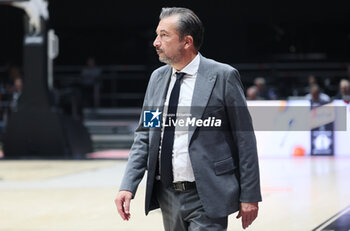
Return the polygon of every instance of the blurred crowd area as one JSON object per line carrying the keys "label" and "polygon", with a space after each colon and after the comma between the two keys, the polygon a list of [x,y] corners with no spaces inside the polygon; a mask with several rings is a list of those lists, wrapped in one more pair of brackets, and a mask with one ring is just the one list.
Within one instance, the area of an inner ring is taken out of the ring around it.
{"label": "blurred crowd area", "polygon": [[[54,108],[64,114],[71,115],[76,119],[83,120],[83,109],[131,107],[141,107],[144,94],[150,74],[157,67],[149,67],[145,65],[98,65],[95,57],[91,56],[86,58],[82,65],[68,66],[54,66],[54,86],[48,89],[50,102]],[[278,63],[276,64],[232,64],[240,73],[247,100],[275,100],[304,99],[323,104],[336,99],[343,99],[347,104],[350,100],[350,65],[343,63]],[[21,66],[8,64],[0,67],[0,102],[1,108],[0,121],[5,122],[10,112],[18,110],[18,104],[21,99],[21,94],[25,86],[25,75]]]}
{"label": "blurred crowd area", "polygon": [[[47,86],[48,90],[49,102],[53,109],[61,111],[64,114],[68,114],[72,115],[77,119],[81,119],[83,108],[98,107],[98,104],[96,100],[97,90],[99,90],[99,84],[102,74],[102,69],[96,66],[94,57],[88,57],[84,66],[78,67],[80,72],[76,73],[76,69],[72,70],[68,67],[65,77],[57,80],[52,87]],[[1,111],[0,116],[0,121],[6,121],[8,116],[13,112],[18,111],[22,93],[25,87],[25,74],[21,66],[12,64],[8,64],[0,68],[0,107]]]}
{"label": "blurred crowd area", "polygon": [[271,100],[294,99],[301,99],[310,100],[311,102],[326,103],[336,99],[342,99],[349,102],[350,100],[350,78],[345,78],[347,77],[333,79],[329,78],[323,79],[317,78],[313,73],[304,78],[308,81],[302,86],[297,87],[292,82],[289,86],[284,83],[276,84],[267,82],[266,78],[260,76],[255,78],[253,84],[248,86],[245,93],[247,100]]}

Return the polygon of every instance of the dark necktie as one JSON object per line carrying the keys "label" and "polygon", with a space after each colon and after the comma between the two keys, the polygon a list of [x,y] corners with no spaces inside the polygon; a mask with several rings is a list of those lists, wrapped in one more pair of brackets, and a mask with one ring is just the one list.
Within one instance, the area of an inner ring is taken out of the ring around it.
{"label": "dark necktie", "polygon": [[173,181],[172,162],[172,154],[174,139],[175,127],[169,121],[176,121],[176,116],[179,97],[180,90],[181,80],[185,74],[181,72],[176,72],[176,81],[171,93],[169,101],[168,110],[166,120],[168,125],[170,124],[170,126],[165,127],[164,130],[162,143],[161,150],[161,181],[165,187],[170,187]]}

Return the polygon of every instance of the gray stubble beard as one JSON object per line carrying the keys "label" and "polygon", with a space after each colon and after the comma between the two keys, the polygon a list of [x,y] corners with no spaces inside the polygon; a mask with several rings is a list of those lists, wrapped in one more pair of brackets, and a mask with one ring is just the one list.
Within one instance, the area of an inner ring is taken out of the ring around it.
{"label": "gray stubble beard", "polygon": [[175,58],[171,58],[167,56],[163,57],[162,58],[159,54],[159,61],[166,64],[171,65],[178,62],[180,58],[178,57],[182,57],[183,53],[183,52],[180,48],[179,51],[179,55],[174,57]]}

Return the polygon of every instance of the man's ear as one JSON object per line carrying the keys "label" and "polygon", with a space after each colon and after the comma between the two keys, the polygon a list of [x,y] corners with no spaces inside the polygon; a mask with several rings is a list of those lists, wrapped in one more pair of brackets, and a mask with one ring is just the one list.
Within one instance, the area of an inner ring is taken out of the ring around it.
{"label": "man's ear", "polygon": [[184,37],[185,44],[185,48],[187,49],[192,47],[194,46],[193,41],[193,37],[190,35],[188,35]]}

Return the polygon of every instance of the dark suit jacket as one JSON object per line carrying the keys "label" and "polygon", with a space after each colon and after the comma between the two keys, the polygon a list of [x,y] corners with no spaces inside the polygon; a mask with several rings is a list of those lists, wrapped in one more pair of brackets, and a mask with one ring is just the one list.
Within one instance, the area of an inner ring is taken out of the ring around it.
{"label": "dark suit jacket", "polygon": [[[240,202],[257,202],[261,200],[258,159],[257,155],[256,142],[250,115],[248,111],[238,71],[232,67],[200,56],[200,62],[192,100],[191,117],[202,118],[213,117],[222,119],[222,125],[218,128],[211,129],[193,126],[189,130],[189,154],[196,182],[197,190],[204,209],[208,216],[215,218],[226,216],[239,210]],[[127,166],[120,189],[130,191],[135,195],[138,185],[147,169],[148,170],[145,207],[146,215],[151,210],[159,207],[153,188],[154,184],[161,133],[160,129],[153,128],[149,129],[143,127],[143,119],[141,115],[139,126],[136,131]],[[156,69],[151,76],[144,99],[144,108],[158,108],[162,109],[172,71],[171,67],[167,65]]]}

